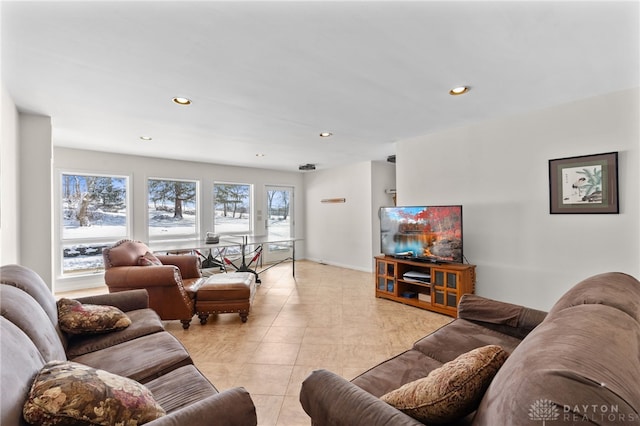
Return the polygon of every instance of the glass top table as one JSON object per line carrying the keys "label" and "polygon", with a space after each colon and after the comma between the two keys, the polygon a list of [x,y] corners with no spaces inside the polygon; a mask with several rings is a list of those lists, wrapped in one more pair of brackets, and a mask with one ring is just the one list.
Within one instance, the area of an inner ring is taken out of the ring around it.
{"label": "glass top table", "polygon": [[[218,243],[207,243],[203,240],[194,239],[190,240],[169,241],[155,242],[149,244],[149,246],[154,252],[159,251],[171,252],[174,251],[190,251],[211,250],[216,250],[221,258],[218,262],[223,263],[227,266],[233,267],[236,272],[250,272],[254,274],[256,278],[256,283],[260,283],[259,274],[267,270],[288,260],[292,260],[292,273],[295,278],[295,243],[302,238],[290,237],[270,237],[266,235],[221,235]],[[292,249],[292,256],[277,261],[258,271],[252,266],[258,260],[264,244],[290,244]],[[236,264],[228,258],[224,256],[225,249],[238,246],[240,253],[240,264]],[[256,246],[258,247],[254,250],[255,254],[249,262],[246,261],[246,251],[248,246]]]}

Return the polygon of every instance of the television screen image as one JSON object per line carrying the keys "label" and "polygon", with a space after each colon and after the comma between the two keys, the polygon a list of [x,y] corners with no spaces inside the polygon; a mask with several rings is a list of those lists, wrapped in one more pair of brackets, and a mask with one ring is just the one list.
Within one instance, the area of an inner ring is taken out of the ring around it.
{"label": "television screen image", "polygon": [[451,206],[417,206],[383,207],[380,210],[381,238],[381,250],[383,254],[397,257],[410,258],[435,262],[446,262],[463,263],[462,209],[462,205],[453,205]]}

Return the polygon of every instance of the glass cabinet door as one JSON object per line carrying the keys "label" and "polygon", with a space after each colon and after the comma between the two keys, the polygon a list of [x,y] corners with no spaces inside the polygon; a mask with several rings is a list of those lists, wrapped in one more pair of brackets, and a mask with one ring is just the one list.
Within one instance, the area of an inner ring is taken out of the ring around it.
{"label": "glass cabinet door", "polygon": [[459,274],[455,272],[439,270],[434,270],[432,274],[434,286],[435,286],[434,301],[435,304],[450,308],[457,308],[458,296]]}
{"label": "glass cabinet door", "polygon": [[453,289],[457,289],[457,281],[458,283],[457,275],[456,273],[448,272],[446,274],[447,280],[446,278],[446,283],[447,287]]}
{"label": "glass cabinet door", "polygon": [[395,264],[391,262],[377,261],[376,274],[376,286],[378,291],[382,291],[390,293],[394,293],[396,289],[395,274]]}
{"label": "glass cabinet door", "polygon": [[436,270],[434,275],[432,277],[434,281],[432,282],[437,286],[444,286],[445,282],[445,273],[442,271]]}
{"label": "glass cabinet door", "polygon": [[384,277],[382,276],[378,276],[377,279],[377,284],[378,290],[386,290],[386,281]]}

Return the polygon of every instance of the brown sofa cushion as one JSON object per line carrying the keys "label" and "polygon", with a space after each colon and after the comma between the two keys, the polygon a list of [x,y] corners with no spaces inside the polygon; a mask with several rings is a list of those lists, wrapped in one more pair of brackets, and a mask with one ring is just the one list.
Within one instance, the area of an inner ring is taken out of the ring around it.
{"label": "brown sofa cushion", "polygon": [[[46,362],[44,361],[40,351],[23,331],[4,316],[0,316],[0,400],[0,425],[24,425],[22,410],[25,400],[33,379]],[[4,299],[0,299],[4,309]]]}
{"label": "brown sofa cushion", "polygon": [[98,369],[104,369],[116,374],[127,377],[142,383],[146,383],[152,379],[182,366],[193,363],[189,354],[181,343],[171,334],[167,332],[160,332],[147,335],[96,351],[87,353],[73,358],[69,357],[69,360],[94,367]]}
{"label": "brown sofa cushion", "polygon": [[477,348],[489,345],[498,345],[510,353],[520,344],[521,339],[492,329],[476,323],[462,319],[455,319],[454,321],[419,340],[413,345],[415,349],[436,360],[443,364],[453,360],[462,354]]}
{"label": "brown sofa cushion", "polygon": [[217,390],[198,370],[194,365],[186,365],[145,383],[145,385],[153,394],[155,399],[163,408],[168,413],[172,412],[191,405],[214,395],[219,394]]}
{"label": "brown sofa cushion", "polygon": [[590,277],[577,284],[563,295],[554,305],[548,315],[553,315],[565,309],[584,304],[599,304],[613,307],[625,313],[633,318],[637,321],[640,321],[640,305],[637,300],[640,300],[640,286],[635,278],[627,274],[616,272],[609,272]]}
{"label": "brown sofa cushion", "polygon": [[161,266],[162,262],[152,253],[148,251],[144,254],[145,255],[139,257],[138,260],[138,266]]}
{"label": "brown sofa cushion", "polygon": [[44,366],[36,376],[23,409],[24,419],[31,424],[44,425],[72,424],[77,425],[108,425],[137,426],[164,416],[166,412],[157,404],[148,388],[130,379],[69,361],[52,361]]}
{"label": "brown sofa cushion", "polygon": [[24,291],[18,288],[7,285],[0,285],[0,297],[1,315],[10,321],[23,331],[25,334],[38,349],[44,362],[54,360],[67,359],[65,352],[65,348],[61,338],[62,333],[50,322],[47,314],[33,297]]}
{"label": "brown sofa cushion", "polygon": [[513,304],[489,299],[472,294],[464,294],[460,300],[458,308],[458,318],[476,322],[484,326],[503,333],[522,339],[533,329],[543,321],[547,314],[546,312]]}
{"label": "brown sofa cushion", "polygon": [[70,334],[84,334],[103,333],[112,331],[125,329],[131,325],[131,321],[127,315],[119,309],[113,306],[84,304],[72,299],[63,298],[57,301],[59,326],[64,331]]}
{"label": "brown sofa cushion", "polygon": [[51,290],[37,273],[29,269],[22,266],[13,264],[14,265],[4,265],[1,267],[0,282],[17,288],[25,292],[35,299],[45,312],[54,326],[57,321],[57,312],[56,301],[52,294]]}
{"label": "brown sofa cushion", "polygon": [[535,404],[550,400],[553,405],[546,408],[558,414],[557,421],[546,424],[587,424],[584,418],[595,419],[597,424],[638,424],[640,409],[640,370],[637,363],[640,358],[640,326],[634,318],[615,308],[599,304],[582,304],[553,313],[516,348],[497,374],[487,390],[474,418],[474,426],[493,426],[499,418],[501,423],[513,426],[522,426],[542,423],[532,413]]}
{"label": "brown sofa cushion", "polygon": [[436,360],[415,349],[410,349],[382,362],[354,378],[351,382],[376,397],[379,397],[400,387],[405,384],[425,377],[432,371],[437,368],[441,367],[443,363]]}
{"label": "brown sofa cushion", "polygon": [[430,423],[440,423],[451,422],[463,417],[475,410],[480,402],[485,391],[496,373],[508,357],[508,353],[498,346],[494,345],[487,345],[461,355],[455,359],[434,370],[426,377],[406,384],[396,390],[381,396],[382,400],[411,416],[423,422]]}
{"label": "brown sofa cushion", "polygon": [[156,313],[150,309],[139,309],[125,312],[133,324],[125,329],[108,333],[96,334],[81,334],[70,336],[66,350],[67,358],[71,359],[81,355],[111,347],[144,336],[164,331],[164,328],[160,319]]}
{"label": "brown sofa cushion", "polygon": [[491,300],[472,294],[464,294],[461,299],[458,310],[458,318],[463,318],[469,320],[487,322],[495,324],[502,324],[517,328],[519,318],[524,307],[518,305]]}

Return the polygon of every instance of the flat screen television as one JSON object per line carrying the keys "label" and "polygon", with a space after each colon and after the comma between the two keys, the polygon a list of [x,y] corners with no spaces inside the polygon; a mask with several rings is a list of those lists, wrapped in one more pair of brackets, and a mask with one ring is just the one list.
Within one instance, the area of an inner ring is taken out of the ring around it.
{"label": "flat screen television", "polygon": [[381,238],[381,250],[383,254],[396,257],[435,262],[463,263],[463,246],[462,205],[451,205],[449,206],[411,206],[381,207],[380,212]]}

